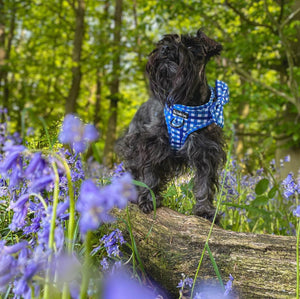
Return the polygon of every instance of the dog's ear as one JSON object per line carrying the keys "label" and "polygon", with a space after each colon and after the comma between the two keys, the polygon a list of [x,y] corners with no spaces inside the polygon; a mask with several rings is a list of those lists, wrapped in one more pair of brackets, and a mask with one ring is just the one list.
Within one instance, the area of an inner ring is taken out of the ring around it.
{"label": "dog's ear", "polygon": [[223,48],[222,45],[206,36],[200,28],[197,32],[197,36],[200,40],[203,45],[208,59],[213,56],[220,55],[221,52]]}

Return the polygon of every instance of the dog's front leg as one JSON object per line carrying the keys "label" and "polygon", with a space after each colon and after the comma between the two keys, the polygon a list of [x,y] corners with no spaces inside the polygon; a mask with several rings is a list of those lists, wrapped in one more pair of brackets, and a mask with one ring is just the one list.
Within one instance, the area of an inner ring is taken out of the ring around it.
{"label": "dog's front leg", "polygon": [[[159,193],[161,188],[162,182],[161,178],[160,178],[158,173],[153,168],[153,167],[146,166],[141,170],[142,174],[142,176],[140,180],[144,183],[154,192],[156,201],[156,207],[160,206],[160,202]],[[150,213],[153,209],[154,208],[153,201],[150,191],[146,188],[142,187],[139,187],[139,191],[138,202],[139,208],[145,213]]]}
{"label": "dog's front leg", "polygon": [[215,209],[213,205],[213,201],[215,192],[215,188],[213,183],[210,177],[206,174],[200,173],[197,170],[196,173],[194,180],[194,189],[193,189],[196,200],[196,203],[193,209],[193,214],[207,219],[211,221],[213,220],[215,212]]}

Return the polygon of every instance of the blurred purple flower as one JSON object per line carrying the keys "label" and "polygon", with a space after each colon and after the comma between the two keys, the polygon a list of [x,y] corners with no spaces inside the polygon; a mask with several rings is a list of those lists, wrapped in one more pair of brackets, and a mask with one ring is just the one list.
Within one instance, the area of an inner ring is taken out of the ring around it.
{"label": "blurred purple flower", "polygon": [[59,141],[64,144],[69,144],[73,148],[76,153],[83,152],[86,150],[88,143],[94,141],[98,139],[99,135],[95,127],[90,124],[86,125],[77,117],[71,114],[67,114],[65,118],[62,125],[61,131],[59,135]]}
{"label": "blurred purple flower", "polygon": [[76,207],[78,212],[80,213],[79,227],[82,234],[84,235],[88,232],[86,231],[95,230],[98,228],[101,223],[110,222],[114,219],[108,213],[109,209],[107,207],[103,193],[104,191],[99,189],[92,180],[87,180],[82,183],[79,196]]}
{"label": "blurred purple flower", "polygon": [[53,275],[53,279],[55,279],[59,284],[61,286],[64,284],[62,283],[74,281],[80,277],[81,268],[82,266],[80,263],[78,259],[75,255],[69,255],[65,253],[61,253],[61,254],[55,256],[51,264],[50,269],[51,267],[51,272]]}
{"label": "blurred purple flower", "polygon": [[124,209],[127,205],[127,201],[135,202],[137,198],[137,192],[135,187],[132,183],[132,178],[130,174],[125,172],[122,176],[118,177],[114,177],[112,181],[112,184],[107,186],[108,193],[111,196],[110,201],[112,205],[117,207],[120,209]]}
{"label": "blurred purple flower", "polygon": [[43,162],[41,153],[37,152],[39,153],[35,153],[32,158],[25,171],[25,175],[27,176],[32,175],[42,162]]}
{"label": "blurred purple flower", "polygon": [[106,257],[104,257],[101,261],[100,263],[102,267],[103,270],[105,271],[109,269],[109,264]]}
{"label": "blurred purple flower", "polygon": [[123,273],[119,273],[114,275],[108,276],[104,282],[103,291],[103,299],[119,299],[130,298],[134,299],[138,298],[149,299],[154,299],[158,296],[148,288],[140,284],[136,281],[130,278]]}
{"label": "blurred purple flower", "polygon": [[28,245],[28,242],[26,241],[22,241],[20,242],[10,246],[4,246],[3,251],[4,253],[9,254],[13,254],[18,252],[24,248]]}
{"label": "blurred purple flower", "polygon": [[79,225],[81,233],[84,235],[88,230],[96,230],[100,224],[113,221],[113,217],[108,212],[115,206],[122,209],[126,207],[128,200],[134,200],[137,195],[135,188],[132,184],[131,175],[127,174],[119,178],[115,178],[110,185],[106,186],[101,189],[96,186],[92,180],[87,180],[82,183],[76,208],[80,215]]}
{"label": "blurred purple flower", "polygon": [[9,228],[13,231],[18,230],[16,229],[21,229],[25,226],[26,222],[26,218],[28,210],[28,206],[29,194],[24,194],[15,202],[11,202],[10,207],[14,212],[14,214],[11,222],[9,226]]}
{"label": "blurred purple flower", "polygon": [[18,264],[16,259],[8,253],[7,252],[7,251],[9,247],[5,245],[5,241],[0,241],[0,292],[4,292],[6,289],[6,287],[13,279],[18,273]]}
{"label": "blurred purple flower", "polygon": [[293,211],[293,215],[297,217],[300,217],[300,205]]}
{"label": "blurred purple flower", "polygon": [[28,127],[26,133],[27,136],[34,136],[34,128],[32,127]]}
{"label": "blurred purple flower", "polygon": [[50,174],[43,176],[33,181],[31,186],[30,187],[31,191],[33,192],[37,192],[41,191],[47,187],[52,183],[54,182],[54,176],[53,174]]}

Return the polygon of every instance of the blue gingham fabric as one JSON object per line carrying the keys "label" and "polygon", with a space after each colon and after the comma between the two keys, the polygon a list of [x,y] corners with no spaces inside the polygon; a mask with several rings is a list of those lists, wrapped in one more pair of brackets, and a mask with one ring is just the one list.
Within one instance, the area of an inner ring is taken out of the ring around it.
{"label": "blue gingham fabric", "polygon": [[177,104],[166,104],[164,110],[165,118],[168,130],[171,148],[178,151],[184,144],[189,135],[193,132],[208,126],[213,123],[214,123],[223,128],[224,124],[223,106],[229,101],[229,92],[228,85],[222,81],[216,80],[216,85],[214,90],[211,86],[211,94],[209,102],[200,106],[188,106]]}

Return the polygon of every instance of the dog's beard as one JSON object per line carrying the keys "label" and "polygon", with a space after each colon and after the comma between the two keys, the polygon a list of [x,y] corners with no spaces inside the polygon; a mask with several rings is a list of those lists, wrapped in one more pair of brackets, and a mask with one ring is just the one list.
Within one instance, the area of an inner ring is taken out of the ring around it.
{"label": "dog's beard", "polygon": [[169,93],[173,88],[174,80],[176,76],[178,69],[178,64],[174,62],[167,59],[166,60],[160,63],[155,73],[155,78],[154,83],[155,81],[156,86],[160,92],[167,96]]}

